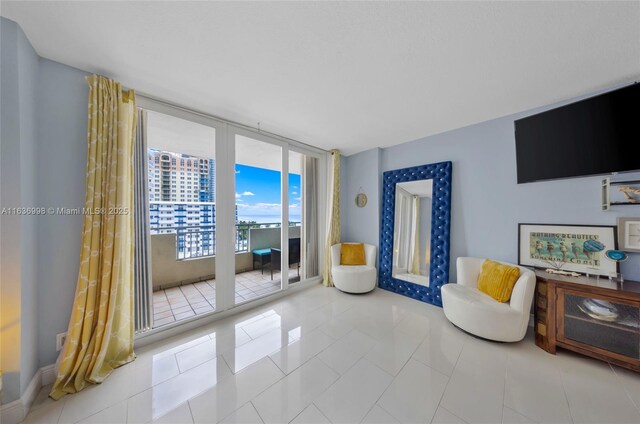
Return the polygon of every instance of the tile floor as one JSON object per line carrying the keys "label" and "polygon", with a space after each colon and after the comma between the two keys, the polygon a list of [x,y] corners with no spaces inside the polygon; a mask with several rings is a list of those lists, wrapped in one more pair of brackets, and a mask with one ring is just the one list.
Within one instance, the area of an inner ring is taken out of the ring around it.
{"label": "tile floor", "polygon": [[[215,307],[215,288],[216,284],[215,279],[159,290],[153,293],[154,321],[154,328],[167,324],[214,311]],[[236,275],[235,298],[237,304],[280,290],[280,273],[274,273],[272,281],[269,270],[265,270],[264,274],[259,270],[254,270]],[[290,283],[299,281],[297,268],[289,270]]]}
{"label": "tile floor", "polygon": [[487,342],[463,333],[446,321],[441,309],[381,290],[364,295],[348,295],[320,285],[153,345],[137,348],[137,361],[117,369],[104,383],[55,402],[46,397],[49,388],[42,389],[25,423],[349,423],[640,423],[640,375],[605,363],[563,351],[551,356],[534,345],[532,334],[516,345]]}

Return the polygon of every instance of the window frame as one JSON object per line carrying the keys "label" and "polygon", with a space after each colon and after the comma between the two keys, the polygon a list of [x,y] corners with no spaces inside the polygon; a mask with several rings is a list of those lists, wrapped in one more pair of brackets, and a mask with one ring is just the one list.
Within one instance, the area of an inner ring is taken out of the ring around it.
{"label": "window frame", "polygon": [[[326,181],[327,175],[328,152],[285,137],[265,132],[220,118],[196,111],[143,95],[137,93],[137,107],[210,127],[215,130],[215,173],[216,189],[214,201],[216,205],[216,228],[235,229],[235,136],[240,135],[281,147],[282,158],[281,185],[281,214],[283,223],[289,220],[288,180],[290,151],[317,158],[318,162],[318,182]],[[235,305],[235,249],[232,231],[217,231],[216,233],[216,263],[233,263],[234,267],[216,266],[216,301],[215,310],[208,314],[199,315],[147,331],[136,336],[136,339],[149,336],[175,328],[181,328],[186,324],[203,321],[220,315],[224,316],[233,309],[244,310],[247,306],[273,294],[260,297]],[[318,210],[318,264],[324,264],[324,244],[326,229],[326,184],[319,183],[317,204]],[[288,263],[288,225],[283,224],[281,234],[282,258],[281,269],[287,269]],[[274,293],[286,293],[289,287],[287,278],[282,278],[281,290]],[[297,284],[321,280],[321,276],[312,277]]]}

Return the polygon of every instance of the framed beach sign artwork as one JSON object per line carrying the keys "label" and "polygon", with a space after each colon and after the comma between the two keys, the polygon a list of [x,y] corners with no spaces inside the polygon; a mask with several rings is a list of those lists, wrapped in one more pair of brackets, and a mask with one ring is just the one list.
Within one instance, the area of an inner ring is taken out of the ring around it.
{"label": "framed beach sign artwork", "polygon": [[520,265],[541,268],[550,268],[558,270],[607,276],[618,271],[618,263],[607,258],[605,252],[617,249],[617,235],[615,226],[577,225],[543,224],[519,224],[518,256]]}

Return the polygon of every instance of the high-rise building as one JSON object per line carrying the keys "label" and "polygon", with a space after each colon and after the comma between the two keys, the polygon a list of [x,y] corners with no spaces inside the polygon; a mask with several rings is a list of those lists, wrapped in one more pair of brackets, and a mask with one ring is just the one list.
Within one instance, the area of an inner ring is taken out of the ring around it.
{"label": "high-rise building", "polygon": [[[150,148],[148,152],[148,168],[149,214],[151,234],[177,234],[177,254],[179,258],[213,255],[215,251],[215,160]],[[235,213],[237,222],[237,205]]]}
{"label": "high-rise building", "polygon": [[194,202],[186,203],[160,201],[156,202],[150,202],[149,209],[149,217],[152,234],[163,234],[175,232],[177,228],[195,228],[197,227],[210,228],[215,224],[215,204],[211,202]]}
{"label": "high-rise building", "polygon": [[210,200],[208,201],[214,202],[215,200],[214,196],[215,190],[215,160],[210,159],[209,162],[209,184],[208,191],[210,194]]}
{"label": "high-rise building", "polygon": [[189,155],[153,149],[149,149],[148,158],[148,174],[149,202],[164,201],[181,202],[215,202],[215,160]]}
{"label": "high-rise building", "polygon": [[155,149],[149,149],[148,156],[149,216],[152,234],[160,234],[175,233],[177,237],[177,251],[179,257],[186,258],[192,255],[199,256],[215,254],[215,160]]}

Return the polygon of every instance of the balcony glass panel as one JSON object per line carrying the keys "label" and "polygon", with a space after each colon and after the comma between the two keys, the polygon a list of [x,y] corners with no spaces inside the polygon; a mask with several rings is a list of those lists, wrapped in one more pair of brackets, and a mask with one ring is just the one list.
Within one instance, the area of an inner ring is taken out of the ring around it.
{"label": "balcony glass panel", "polygon": [[282,181],[282,147],[243,136],[235,135],[235,145],[236,229],[235,233],[236,257],[236,274],[259,269],[260,277],[235,278],[235,304],[242,303],[254,297],[253,292],[262,295],[270,293],[274,287],[281,288],[279,249],[281,245],[282,207]]}
{"label": "balcony glass panel", "polygon": [[[215,129],[204,125],[156,112],[148,111],[147,133],[149,174],[162,177],[149,179],[149,205],[152,260],[152,275],[154,294],[154,328],[201,314],[213,312],[215,308],[215,284],[205,283],[215,280],[215,222],[214,218],[215,202],[215,173],[202,174],[205,170],[184,165],[195,160],[205,160],[215,164]],[[192,185],[190,180],[203,180],[202,184]],[[188,178],[176,179],[177,173]],[[193,194],[184,199],[187,192]]]}

